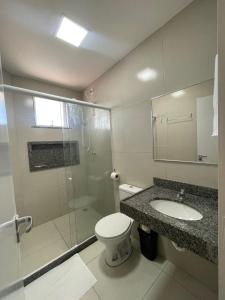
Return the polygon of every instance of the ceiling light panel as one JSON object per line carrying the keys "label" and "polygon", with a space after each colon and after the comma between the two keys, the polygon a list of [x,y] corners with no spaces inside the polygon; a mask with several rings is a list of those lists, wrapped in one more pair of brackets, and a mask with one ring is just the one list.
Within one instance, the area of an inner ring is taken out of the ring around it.
{"label": "ceiling light panel", "polygon": [[87,30],[74,22],[66,17],[63,17],[61,23],[57,32],[56,37],[60,39],[77,47],[79,47],[82,42],[86,36],[88,32]]}

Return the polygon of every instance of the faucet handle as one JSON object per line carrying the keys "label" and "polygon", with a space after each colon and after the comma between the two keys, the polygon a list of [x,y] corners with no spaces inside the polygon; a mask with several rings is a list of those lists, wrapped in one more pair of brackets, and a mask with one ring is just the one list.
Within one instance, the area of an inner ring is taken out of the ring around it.
{"label": "faucet handle", "polygon": [[185,189],[183,187],[180,191],[180,194],[183,195],[185,194]]}
{"label": "faucet handle", "polygon": [[181,200],[185,197],[185,189],[181,188],[183,189],[180,189],[180,191],[177,195],[177,198]]}

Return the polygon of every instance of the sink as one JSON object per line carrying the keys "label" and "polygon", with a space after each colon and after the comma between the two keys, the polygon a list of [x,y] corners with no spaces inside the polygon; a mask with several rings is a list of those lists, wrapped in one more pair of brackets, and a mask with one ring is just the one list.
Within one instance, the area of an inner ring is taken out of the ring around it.
{"label": "sink", "polygon": [[201,213],[185,204],[163,199],[158,199],[150,202],[150,205],[156,210],[168,216],[175,218],[184,220],[193,221],[201,220],[204,217]]}

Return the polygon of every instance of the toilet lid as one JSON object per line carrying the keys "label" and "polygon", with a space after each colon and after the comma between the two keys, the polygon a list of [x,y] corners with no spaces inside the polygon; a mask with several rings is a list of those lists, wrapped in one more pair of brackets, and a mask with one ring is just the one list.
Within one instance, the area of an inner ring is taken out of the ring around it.
{"label": "toilet lid", "polygon": [[95,230],[96,234],[104,238],[112,238],[120,235],[127,231],[131,223],[131,218],[121,213],[115,213],[107,216],[98,221],[95,227]]}

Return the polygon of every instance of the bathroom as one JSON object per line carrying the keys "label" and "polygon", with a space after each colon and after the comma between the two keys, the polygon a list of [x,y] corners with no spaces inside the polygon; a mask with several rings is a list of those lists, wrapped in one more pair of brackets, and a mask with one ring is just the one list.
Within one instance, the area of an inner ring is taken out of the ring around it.
{"label": "bathroom", "polygon": [[[225,299],[224,282],[224,204],[223,169],[225,140],[221,133],[225,130],[223,102],[224,88],[221,84],[224,72],[224,7],[221,0],[205,0],[133,1],[131,6],[129,1],[57,1],[53,4],[49,1],[11,1],[2,0],[0,14],[0,48],[2,65],[1,94],[2,111],[0,115],[1,131],[1,186],[2,194],[1,215],[2,239],[1,246],[0,297],[14,299],[132,299]],[[59,37],[59,26],[64,20],[71,20],[85,28],[86,34],[79,47],[64,41]],[[188,206],[196,219],[179,219],[177,206],[171,207],[170,214],[157,211],[157,203],[160,199]],[[10,237],[3,233],[7,222],[16,227],[16,234],[11,228]],[[149,239],[145,247],[151,249],[145,253],[144,238]],[[219,54],[219,77],[216,60]],[[32,229],[28,228],[32,217]],[[219,85],[219,99],[216,95]],[[121,241],[122,248],[117,247]]]}

